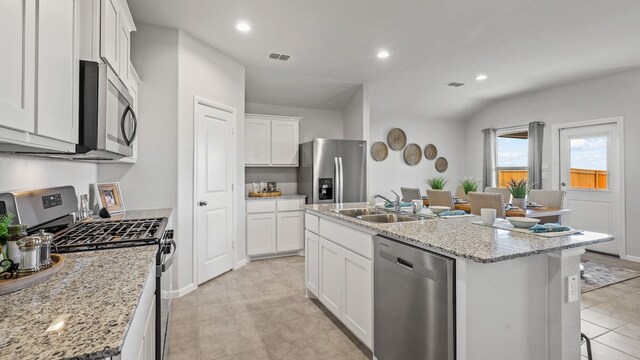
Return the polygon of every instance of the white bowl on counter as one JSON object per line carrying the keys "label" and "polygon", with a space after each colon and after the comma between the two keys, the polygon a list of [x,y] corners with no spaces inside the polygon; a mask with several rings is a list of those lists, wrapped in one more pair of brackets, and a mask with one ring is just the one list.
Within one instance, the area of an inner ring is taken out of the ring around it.
{"label": "white bowl on counter", "polygon": [[442,206],[429,206],[428,208],[436,215],[446,211],[450,211],[450,207]]}
{"label": "white bowl on counter", "polygon": [[540,221],[539,219],[524,217],[507,217],[507,219],[514,227],[521,228],[530,228],[535,225],[539,223]]}

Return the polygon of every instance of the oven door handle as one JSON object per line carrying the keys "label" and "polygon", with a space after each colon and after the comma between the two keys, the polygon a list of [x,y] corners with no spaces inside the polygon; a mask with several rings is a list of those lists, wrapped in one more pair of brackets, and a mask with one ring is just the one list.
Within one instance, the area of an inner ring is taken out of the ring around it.
{"label": "oven door handle", "polygon": [[175,254],[175,250],[177,249],[177,245],[173,239],[170,239],[166,240],[166,244],[168,244],[171,249],[171,254],[162,264],[162,272],[165,272],[172,264],[174,260]]}

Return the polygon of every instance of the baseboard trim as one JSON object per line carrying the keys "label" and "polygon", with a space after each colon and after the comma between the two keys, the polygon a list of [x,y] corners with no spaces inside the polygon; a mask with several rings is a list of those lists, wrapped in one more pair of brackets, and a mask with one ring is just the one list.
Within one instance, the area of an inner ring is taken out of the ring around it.
{"label": "baseboard trim", "polygon": [[235,264],[233,269],[235,270],[240,268],[246,265],[248,262],[247,258],[244,258],[244,259],[237,262]]}
{"label": "baseboard trim", "polygon": [[623,260],[627,260],[629,261],[636,262],[640,263],[640,257],[628,255],[626,255],[622,257]]}
{"label": "baseboard trim", "polygon": [[172,298],[178,298],[183,296],[197,289],[197,286],[194,284],[190,284],[180,289],[174,290],[171,291],[170,296]]}

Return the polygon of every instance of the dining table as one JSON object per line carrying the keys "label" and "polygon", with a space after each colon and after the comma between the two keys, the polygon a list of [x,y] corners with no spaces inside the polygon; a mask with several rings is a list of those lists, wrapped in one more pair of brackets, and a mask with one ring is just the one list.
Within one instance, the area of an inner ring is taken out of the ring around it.
{"label": "dining table", "polygon": [[[521,217],[540,218],[554,216],[560,216],[567,213],[572,211],[569,209],[565,209],[546,207],[527,207],[527,209],[523,209],[515,207],[506,210],[506,216],[513,217]],[[471,209],[469,202],[454,203],[454,210],[461,210],[470,213]],[[423,203],[425,206],[429,206],[429,202],[427,199],[423,199]]]}

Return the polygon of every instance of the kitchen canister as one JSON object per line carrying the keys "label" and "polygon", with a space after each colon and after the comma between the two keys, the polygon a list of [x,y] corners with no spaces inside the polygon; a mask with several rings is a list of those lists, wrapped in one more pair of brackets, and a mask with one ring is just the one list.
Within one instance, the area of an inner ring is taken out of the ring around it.
{"label": "kitchen canister", "polygon": [[27,236],[20,239],[17,243],[20,253],[20,265],[18,269],[18,273],[30,273],[38,271],[40,268],[40,256],[41,240],[39,236],[35,235],[31,236]]}
{"label": "kitchen canister", "polygon": [[18,246],[18,241],[28,235],[26,231],[28,225],[22,224],[12,225],[8,226],[8,234],[9,236],[7,240],[7,258],[11,260],[15,264],[20,264],[20,252]]}
{"label": "kitchen canister", "polygon": [[44,230],[40,230],[38,234],[40,238],[41,242],[40,255],[40,267],[46,268],[52,265],[53,263],[51,259],[51,248],[53,240],[53,234],[45,232]]}

